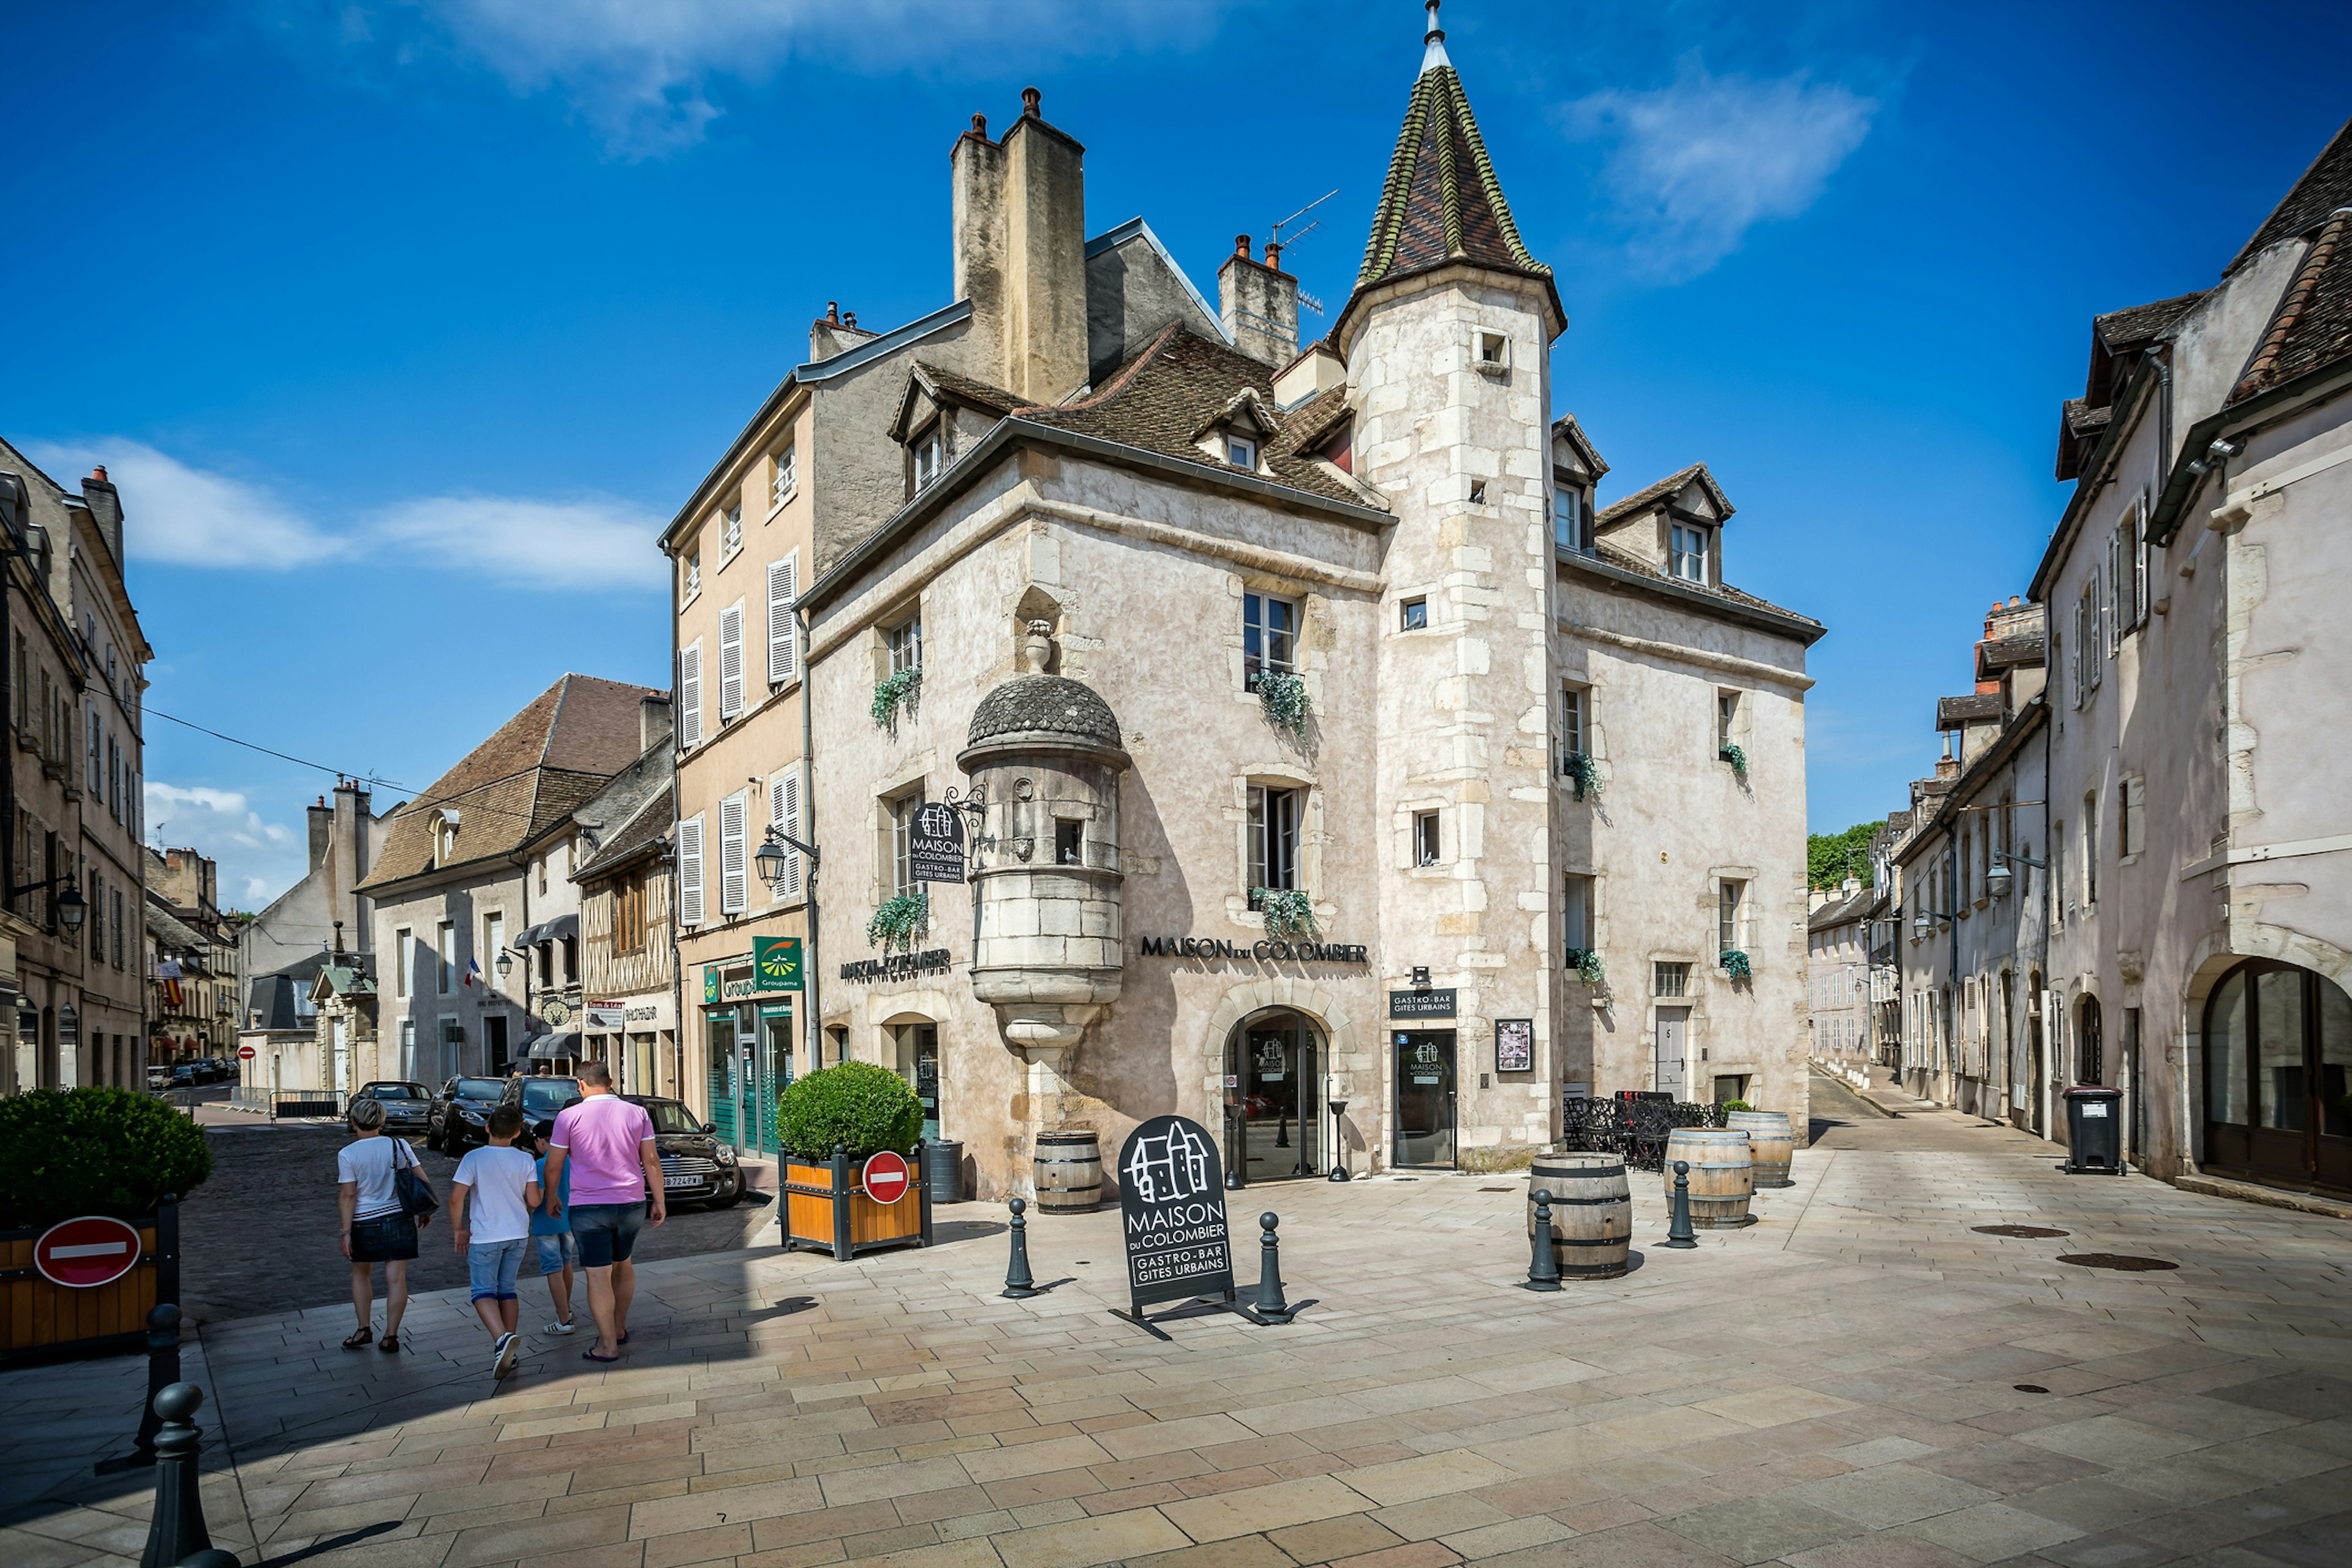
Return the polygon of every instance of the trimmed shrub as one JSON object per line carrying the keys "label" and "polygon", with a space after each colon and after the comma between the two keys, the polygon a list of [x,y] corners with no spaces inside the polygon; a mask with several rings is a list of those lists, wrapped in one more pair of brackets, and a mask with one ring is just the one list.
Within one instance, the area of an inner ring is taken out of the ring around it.
{"label": "trimmed shrub", "polygon": [[836,1143],[844,1144],[854,1162],[883,1150],[906,1152],[921,1133],[923,1110],[913,1090],[897,1074],[874,1064],[851,1061],[809,1073],[788,1086],[779,1100],[778,1131],[782,1147],[807,1163],[827,1163]]}
{"label": "trimmed shrub", "polygon": [[1744,1100],[1733,1099],[1720,1103],[1719,1110],[1725,1113],[1751,1110],[1756,1109]]}
{"label": "trimmed shrub", "polygon": [[152,1212],[163,1193],[185,1196],[210,1175],[214,1162],[204,1133],[194,1123],[155,1099],[120,1089],[88,1087],[67,1090],[35,1090],[0,1100],[0,1223],[26,1227],[42,1226],[82,1214],[102,1214],[129,1218]]}

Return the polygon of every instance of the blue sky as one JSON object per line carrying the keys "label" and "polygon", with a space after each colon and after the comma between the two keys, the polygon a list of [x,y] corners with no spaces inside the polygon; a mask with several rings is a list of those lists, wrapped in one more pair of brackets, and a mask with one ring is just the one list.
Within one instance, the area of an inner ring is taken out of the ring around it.
{"label": "blue sky", "polygon": [[[0,348],[0,429],[68,478],[107,461],[131,515],[132,590],[156,652],[151,707],[330,765],[421,786],[564,669],[666,685],[667,630],[655,532],[805,344],[829,298],[886,327],[947,302],[947,148],[975,110],[1001,126],[1034,81],[1050,118],[1087,143],[1090,227],[1144,214],[1205,288],[1233,239],[1338,188],[1288,261],[1330,310],[1343,301],[1419,56],[1419,5],[938,0],[379,0],[50,6],[16,1],[0,13],[15,228],[0,266],[13,317]],[[1528,243],[1557,267],[1571,324],[1556,349],[1556,386],[1613,467],[1602,500],[1704,458],[1735,501],[1727,574],[1739,585],[1827,621],[1810,705],[1811,820],[1827,830],[1890,810],[1935,754],[1931,700],[1968,689],[1968,649],[1992,599],[2021,589],[2065,497],[2050,477],[2058,400],[2080,389],[2091,314],[2206,286],[2352,108],[2336,68],[2352,35],[2341,6],[2131,5],[1527,5],[1452,0],[1448,39]],[[152,826],[221,858],[225,896],[256,905],[300,872],[300,807],[328,778],[155,720],[146,735]]]}

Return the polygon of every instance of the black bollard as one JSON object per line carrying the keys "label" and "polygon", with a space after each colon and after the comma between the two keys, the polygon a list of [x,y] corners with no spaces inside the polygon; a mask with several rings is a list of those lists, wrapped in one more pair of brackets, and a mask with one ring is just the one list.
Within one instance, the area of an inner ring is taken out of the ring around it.
{"label": "black bollard", "polygon": [[201,1435],[194,1422],[204,1398],[201,1389],[191,1384],[174,1383],[158,1394],[153,1405],[162,1422],[156,1440],[156,1499],[140,1568],[175,1568],[192,1554],[213,1549],[203,1513],[198,1481]]}
{"label": "black bollard", "polygon": [[1028,1258],[1025,1236],[1026,1223],[1024,1216],[1026,1206],[1025,1201],[1018,1196],[1010,1201],[1010,1258],[1003,1297],[1016,1300],[1031,1298],[1037,1294]]}
{"label": "black bollard", "polygon": [[166,1302],[152,1310],[147,1318],[148,1385],[131,1452],[101,1461],[94,1468],[94,1474],[104,1475],[151,1466],[155,1462],[156,1440],[162,1423],[153,1403],[163,1389],[180,1381],[181,1312],[175,1305]]}
{"label": "black bollard", "polygon": [[1695,1249],[1697,1246],[1689,1206],[1688,1178],[1688,1162],[1677,1160],[1674,1165],[1675,1178],[1671,1210],[1669,1236],[1664,1246],[1672,1249]]}
{"label": "black bollard", "polygon": [[1539,1292],[1556,1292],[1562,1289],[1551,1234],[1550,1193],[1547,1190],[1539,1190],[1535,1194],[1530,1269],[1522,1288]]}
{"label": "black bollard", "polygon": [[1279,1322],[1289,1322],[1294,1311],[1286,1301],[1280,1274],[1276,1232],[1278,1216],[1268,1211],[1261,1215],[1261,1272],[1254,1305],[1255,1315],[1260,1320]]}

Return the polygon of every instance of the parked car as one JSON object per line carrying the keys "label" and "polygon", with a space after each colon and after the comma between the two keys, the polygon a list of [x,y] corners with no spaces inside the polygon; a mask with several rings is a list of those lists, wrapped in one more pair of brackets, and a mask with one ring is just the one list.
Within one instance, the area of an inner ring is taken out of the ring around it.
{"label": "parked car", "polygon": [[170,1063],[152,1063],[146,1068],[147,1086],[152,1090],[163,1090],[172,1087],[173,1070]]}
{"label": "parked car", "polygon": [[508,1079],[497,1078],[454,1077],[446,1081],[428,1105],[425,1131],[428,1148],[457,1157],[471,1147],[487,1144],[486,1119],[508,1092]]}
{"label": "parked car", "polygon": [[705,1203],[712,1207],[729,1207],[739,1202],[744,1190],[744,1178],[733,1149],[717,1140],[711,1123],[697,1123],[685,1105],[675,1099],[630,1095],[622,1097],[646,1109],[654,1123],[667,1199],[672,1202]]}
{"label": "parked car", "polygon": [[236,1076],[234,1067],[226,1058],[218,1056],[209,1058],[214,1081],[229,1081]]}
{"label": "parked car", "polygon": [[381,1080],[365,1083],[352,1096],[352,1100],[372,1100],[381,1104],[385,1111],[384,1132],[410,1136],[426,1132],[433,1091],[424,1084],[394,1080]]}
{"label": "parked car", "polygon": [[182,1062],[172,1067],[168,1087],[174,1089],[195,1088],[204,1081],[198,1075],[197,1064],[191,1062]]}
{"label": "parked car", "polygon": [[583,1099],[577,1079],[563,1077],[531,1077],[509,1079],[507,1098],[522,1108],[526,1127],[536,1139],[546,1139],[560,1110]]}

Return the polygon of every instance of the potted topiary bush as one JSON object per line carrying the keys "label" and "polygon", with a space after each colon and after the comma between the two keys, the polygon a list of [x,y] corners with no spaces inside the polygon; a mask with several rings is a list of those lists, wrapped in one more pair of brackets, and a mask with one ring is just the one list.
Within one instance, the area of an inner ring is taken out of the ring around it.
{"label": "potted topiary bush", "polygon": [[[877,1247],[906,1244],[929,1245],[930,1229],[929,1200],[919,1145],[924,1113],[916,1094],[898,1075],[875,1064],[852,1061],[816,1070],[792,1082],[778,1099],[777,1133],[783,1152],[784,1235],[786,1246],[829,1249],[841,1260]],[[866,1193],[864,1164],[872,1156],[886,1152],[906,1157],[912,1189],[894,1202],[880,1201]]]}

